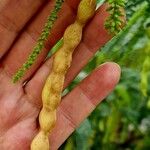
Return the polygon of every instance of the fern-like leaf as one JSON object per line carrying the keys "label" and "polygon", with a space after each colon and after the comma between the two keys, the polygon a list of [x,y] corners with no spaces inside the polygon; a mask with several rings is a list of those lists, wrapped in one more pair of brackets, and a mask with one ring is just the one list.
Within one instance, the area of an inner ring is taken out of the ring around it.
{"label": "fern-like leaf", "polygon": [[33,64],[44,47],[45,42],[47,39],[54,24],[57,18],[57,15],[64,1],[65,0],[56,0],[54,8],[49,16],[40,36],[37,41],[37,43],[33,49],[32,53],[31,53],[26,61],[23,65],[17,72],[13,77],[13,81],[14,83],[16,82],[23,77],[25,73]]}
{"label": "fern-like leaf", "polygon": [[125,6],[125,0],[107,0],[107,1],[109,4],[109,6],[107,10],[108,11],[110,15],[106,20],[105,24],[105,28],[109,30],[110,33],[116,35],[121,29],[123,23],[123,19],[124,13],[123,15],[122,8],[126,7]]}

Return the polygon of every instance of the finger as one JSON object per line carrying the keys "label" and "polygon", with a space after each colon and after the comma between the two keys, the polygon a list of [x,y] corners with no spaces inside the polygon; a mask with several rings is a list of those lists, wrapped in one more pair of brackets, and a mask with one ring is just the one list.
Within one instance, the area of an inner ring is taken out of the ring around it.
{"label": "finger", "polygon": [[[40,14],[29,24],[21,35],[19,39],[14,45],[7,56],[5,58],[3,62],[2,61],[5,71],[6,72],[11,76],[18,70],[27,59],[32,50],[35,45],[36,41],[40,34],[48,16],[50,11],[52,10],[54,5],[54,1],[49,1],[46,6],[42,9]],[[60,12],[59,14],[59,18],[56,22],[46,45],[42,52],[39,56],[34,64],[29,70],[25,76],[22,81],[23,81],[30,77],[33,73],[39,66],[43,61],[45,58],[50,48],[61,38],[64,31],[67,26],[74,20],[75,14],[75,8],[73,8],[78,5],[77,4],[79,1],[80,0],[76,0],[76,3],[74,2],[73,4],[76,4],[75,6],[73,7],[72,8],[72,0],[66,0],[64,3],[63,7]]]}
{"label": "finger", "polygon": [[114,88],[117,83],[118,83],[120,75],[120,69],[118,65],[114,63],[106,63],[102,65],[97,69],[89,76],[84,80],[83,80],[79,86],[78,86],[62,100],[62,102],[58,110],[57,114],[58,118],[55,127],[50,135],[50,140],[51,150],[55,150],[59,148],[59,147],[80,124],[95,108]]}
{"label": "finger", "polygon": [[[94,18],[91,22],[86,28],[83,36],[83,40],[79,45],[77,49],[75,49],[75,52],[74,52],[72,64],[66,76],[65,87],[69,84],[72,80],[81,70],[93,56],[96,51],[101,47],[111,38],[110,36],[107,32],[104,27],[104,23],[107,16],[108,15],[106,11],[106,5],[104,5],[104,6],[100,8]],[[25,90],[30,97],[32,97],[31,99],[34,104],[35,102],[37,106],[41,104],[37,104],[38,103],[40,102],[40,97],[42,89],[44,85],[45,81],[47,77],[50,72],[51,67],[53,59],[52,57],[51,59],[46,62],[38,71],[28,84],[26,86]],[[34,90],[30,90],[34,88],[36,90],[32,91]]]}
{"label": "finger", "polygon": [[1,44],[0,51],[0,60],[4,54],[5,54],[12,44],[19,32],[25,25],[34,14],[35,14],[42,4],[48,0],[28,0],[0,0],[0,46]]}

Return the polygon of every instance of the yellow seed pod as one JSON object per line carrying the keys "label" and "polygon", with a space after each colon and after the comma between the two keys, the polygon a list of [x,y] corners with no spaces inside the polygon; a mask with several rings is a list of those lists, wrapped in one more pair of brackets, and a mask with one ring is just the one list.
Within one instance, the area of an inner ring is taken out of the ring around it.
{"label": "yellow seed pod", "polygon": [[45,84],[43,89],[42,92],[42,102],[45,103],[43,102],[48,103],[49,103],[49,100],[50,94],[49,90],[51,87],[52,75],[51,73],[51,76],[48,77],[46,82],[49,84]]}
{"label": "yellow seed pod", "polygon": [[82,0],[79,5],[78,9],[77,20],[79,20],[80,23],[84,24],[92,17],[95,12],[96,4],[96,0]]}
{"label": "yellow seed pod", "polygon": [[66,30],[64,34],[65,51],[71,50],[71,52],[73,48],[74,49],[79,42],[80,42],[82,34],[81,35],[82,31],[81,24],[80,24],[77,22],[75,22],[75,23],[69,26]]}
{"label": "yellow seed pod", "polygon": [[51,97],[50,101],[47,103],[43,102],[44,107],[46,107],[46,109],[53,111],[57,108],[61,100],[61,94],[55,94],[54,96],[54,93]]}
{"label": "yellow seed pod", "polygon": [[40,131],[37,136],[36,136],[32,142],[31,146],[31,150],[50,150],[49,141],[48,136],[43,133],[45,132],[41,131]]}
{"label": "yellow seed pod", "polygon": [[42,97],[43,107],[40,113],[39,118],[40,126],[40,130],[39,134],[35,137],[31,145],[31,150],[49,150],[48,135],[50,133],[54,126],[56,121],[56,110],[61,100],[61,95],[63,88],[66,73],[71,64],[72,58],[72,54],[75,48],[77,47],[81,40],[82,36],[82,31],[85,24],[94,14],[96,6],[96,0],[82,0],[79,5],[77,15],[76,21],[66,29],[66,30],[63,37],[64,38],[62,47],[55,53],[53,61],[51,73],[46,81],[45,85],[42,92]]}
{"label": "yellow seed pod", "polygon": [[[70,63],[72,59],[72,54],[69,50],[71,49],[67,48],[66,47],[68,46],[64,46],[59,50],[61,51],[56,52],[56,56],[58,57],[55,57],[54,62],[55,73],[64,74],[65,74],[67,70],[70,66]],[[70,47],[69,45],[68,47]]]}
{"label": "yellow seed pod", "polygon": [[52,111],[48,111],[50,110],[46,108],[43,108],[40,113],[39,120],[40,126],[42,130],[44,133],[47,133],[51,130],[50,129],[54,127],[56,119],[56,110]]}

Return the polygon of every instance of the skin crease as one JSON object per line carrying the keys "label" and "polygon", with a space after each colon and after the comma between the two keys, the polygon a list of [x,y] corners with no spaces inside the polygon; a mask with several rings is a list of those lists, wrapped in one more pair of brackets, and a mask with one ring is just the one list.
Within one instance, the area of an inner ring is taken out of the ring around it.
{"label": "skin crease", "polygon": [[[38,11],[35,19],[31,21],[25,29],[21,24],[22,31],[19,38],[17,40],[11,39],[13,43],[7,54],[5,49],[5,56],[0,61],[0,150],[14,150],[18,149],[25,150],[30,150],[30,144],[33,138],[37,133],[39,126],[37,122],[37,118],[41,107],[41,91],[45,81],[50,72],[52,57],[44,63],[43,60],[48,51],[46,48],[50,48],[62,35],[65,27],[73,21],[75,9],[79,1],[76,2],[69,0],[64,4],[63,9],[64,13],[60,14],[59,18],[55,25],[57,28],[53,29],[52,34],[54,38],[49,38],[47,46],[45,48],[35,64],[27,73],[23,80],[16,84],[11,83],[11,76],[24,61],[35,43],[35,39],[38,37],[36,32],[31,33],[31,29],[41,31],[43,24],[38,25],[42,18],[45,18],[52,7],[48,8],[48,4],[43,9],[43,11]],[[56,125],[49,138],[51,147],[52,150],[56,150],[83,120],[91,113],[98,103],[110,93],[118,82],[120,75],[120,69],[118,65],[113,63],[106,63],[97,68],[92,74],[79,84],[74,90],[64,97],[60,106],[57,112],[58,119]],[[66,77],[65,88],[95,53],[98,48],[102,46],[111,38],[103,27],[105,18],[107,17],[106,6],[102,6],[97,12],[95,16],[84,29],[83,39],[79,46],[75,50],[72,65]],[[23,86],[23,81],[30,77],[30,79],[27,84]],[[5,41],[10,38],[7,35]],[[67,19],[67,24],[63,21]],[[7,15],[11,16],[11,12]],[[9,31],[9,27],[5,29]],[[0,41],[2,45],[4,41]],[[50,4],[54,2],[47,2]],[[0,31],[4,29],[1,27]],[[36,71],[36,74],[32,74]],[[23,0],[19,2],[26,1]]]}

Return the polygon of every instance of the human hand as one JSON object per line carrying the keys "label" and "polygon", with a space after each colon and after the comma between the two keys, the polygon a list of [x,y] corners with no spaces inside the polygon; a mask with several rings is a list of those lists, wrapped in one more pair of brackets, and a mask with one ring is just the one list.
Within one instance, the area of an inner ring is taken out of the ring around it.
{"label": "human hand", "polygon": [[[53,3],[52,1],[40,0],[35,1],[31,0],[3,0],[0,6],[0,43],[1,47],[0,54],[0,129],[0,149],[5,150],[9,149],[14,150],[18,149],[25,150],[30,149],[30,144],[33,138],[36,134],[38,132],[39,126],[37,119],[42,104],[41,101],[41,92],[48,74],[49,74],[53,57],[49,58],[48,60],[44,61],[49,50],[58,40],[62,35],[64,30],[74,19],[76,7],[79,1],[66,0],[50,37],[45,47],[35,63],[20,82],[13,84],[11,80],[12,76],[25,61],[32,50],[41,31],[47,16],[52,8]],[[100,102],[103,99],[111,92],[119,80],[120,72],[120,68],[114,63],[105,63],[98,68],[89,76],[85,79],[73,90],[63,98],[57,114],[58,117],[57,122],[55,127],[50,135],[50,141],[51,149],[56,150],[74,130],[90,113]],[[67,87],[68,85],[86,64],[98,49],[102,46],[111,38],[104,28],[104,21],[108,14],[106,12],[106,6],[102,6],[97,12],[95,16],[84,29],[83,37],[82,41],[74,53],[72,65],[67,74],[64,87]]]}

